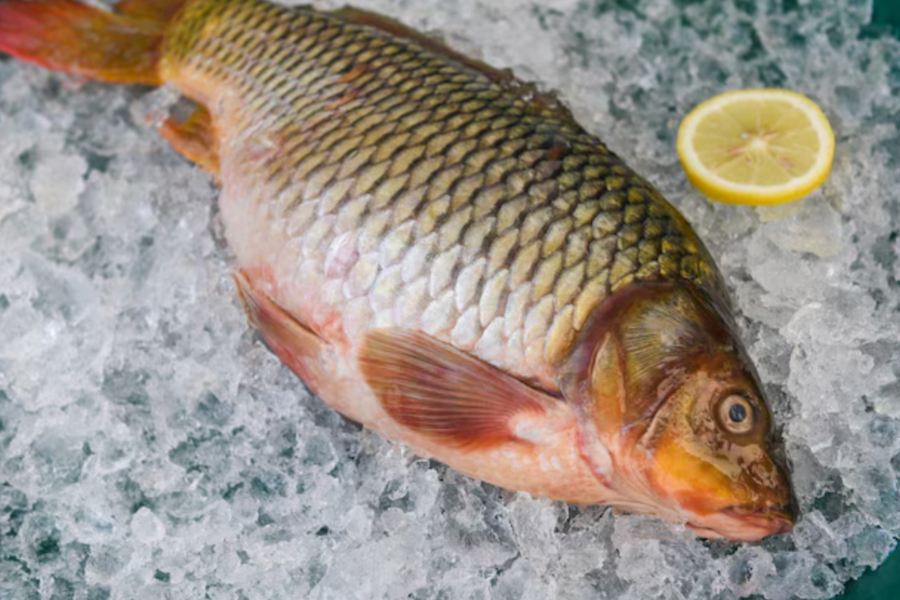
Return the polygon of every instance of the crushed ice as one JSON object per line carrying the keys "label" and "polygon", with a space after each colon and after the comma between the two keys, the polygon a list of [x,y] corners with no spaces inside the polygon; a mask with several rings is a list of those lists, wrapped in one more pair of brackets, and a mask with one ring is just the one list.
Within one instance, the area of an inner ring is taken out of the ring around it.
{"label": "crushed ice", "polygon": [[[871,2],[793,0],[613,1],[359,0],[355,4],[400,18],[418,29],[437,32],[459,48],[561,92],[581,120],[680,207],[715,254],[734,293],[745,333],[784,430],[803,516],[794,534],[755,545],[708,544],[658,521],[533,499],[471,481],[347,423],[312,397],[248,330],[235,296],[211,182],[152,135],[141,109],[144,91],[73,82],[8,60],[0,60],[0,535],[0,598],[361,598],[704,598],[827,598],[889,554],[900,531],[900,283],[900,73],[900,41],[867,30]],[[730,87],[784,86],[806,93],[822,105],[836,129],[838,143],[833,175],[823,188],[796,205],[758,210],[710,204],[686,184],[673,149],[678,119],[701,100]]]}

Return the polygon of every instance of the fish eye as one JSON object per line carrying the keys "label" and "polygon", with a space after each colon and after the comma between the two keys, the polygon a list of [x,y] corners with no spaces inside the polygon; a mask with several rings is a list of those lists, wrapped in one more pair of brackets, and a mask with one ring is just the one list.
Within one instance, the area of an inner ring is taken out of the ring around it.
{"label": "fish eye", "polygon": [[729,432],[738,434],[750,431],[753,427],[755,421],[753,408],[750,402],[742,396],[735,394],[731,394],[723,399],[719,406],[719,419],[724,426]]}

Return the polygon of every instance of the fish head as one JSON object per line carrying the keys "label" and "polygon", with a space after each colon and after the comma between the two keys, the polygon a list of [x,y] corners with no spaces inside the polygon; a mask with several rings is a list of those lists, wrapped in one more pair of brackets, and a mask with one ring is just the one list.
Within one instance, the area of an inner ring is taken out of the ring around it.
{"label": "fish head", "polygon": [[778,456],[779,446],[763,391],[753,365],[740,343],[727,304],[688,284],[640,284],[614,297],[602,315],[593,338],[586,337],[578,385],[569,388],[579,401],[582,452],[602,483],[613,492],[609,503],[627,511],[653,515],[685,524],[703,537],[750,541],[791,530],[795,520],[794,501],[787,473]]}
{"label": "fish head", "polygon": [[740,357],[723,353],[719,356],[710,358],[679,378],[680,382],[650,421],[646,429],[629,451],[639,456],[645,470],[644,474],[658,501],[684,519],[688,526],[704,537],[722,537],[738,541],[755,541],[767,536],[790,531],[795,520],[794,503],[786,471],[774,456],[777,440],[773,434],[770,414],[762,392],[753,374],[745,368]]}

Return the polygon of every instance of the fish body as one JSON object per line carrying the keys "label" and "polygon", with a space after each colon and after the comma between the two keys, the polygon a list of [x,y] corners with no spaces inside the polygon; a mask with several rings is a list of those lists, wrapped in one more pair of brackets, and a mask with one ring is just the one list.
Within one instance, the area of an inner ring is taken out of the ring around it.
{"label": "fish body", "polygon": [[[222,186],[220,206],[228,241],[236,255],[236,280],[251,319],[273,351],[333,408],[393,440],[401,440],[468,475],[508,488],[572,502],[606,504],[691,525],[703,535],[752,540],[791,527],[790,486],[768,452],[769,416],[755,373],[735,333],[724,284],[708,252],[683,217],[650,185],[580,125],[557,99],[384,18],[349,8],[330,13],[251,0],[127,0],[106,14],[68,0],[0,1],[0,49],[46,66],[113,82],[169,84],[199,105],[187,120],[166,122],[161,132],[181,152],[215,174]],[[57,33],[49,50],[48,22]]]}

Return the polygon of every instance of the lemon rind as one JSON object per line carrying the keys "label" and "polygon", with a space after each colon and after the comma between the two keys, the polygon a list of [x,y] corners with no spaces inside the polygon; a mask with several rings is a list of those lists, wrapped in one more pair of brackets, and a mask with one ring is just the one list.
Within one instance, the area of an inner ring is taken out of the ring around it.
{"label": "lemon rind", "polygon": [[[703,102],[693,109],[683,121],[678,133],[677,150],[689,181],[704,194],[717,201],[735,204],[778,204],[798,199],[811,193],[825,181],[830,173],[834,152],[834,135],[827,118],[819,107],[804,95],[789,90],[775,89],[745,89],[726,92]],[[820,146],[815,163],[805,174],[780,185],[758,185],[737,183],[723,178],[707,167],[700,159],[691,142],[698,126],[706,116],[721,109],[739,97],[743,101],[759,100],[764,101],[781,100],[791,104],[806,115],[817,136]]]}

